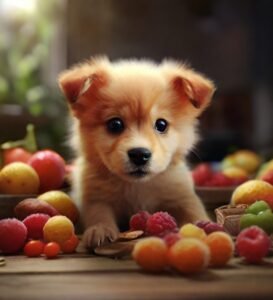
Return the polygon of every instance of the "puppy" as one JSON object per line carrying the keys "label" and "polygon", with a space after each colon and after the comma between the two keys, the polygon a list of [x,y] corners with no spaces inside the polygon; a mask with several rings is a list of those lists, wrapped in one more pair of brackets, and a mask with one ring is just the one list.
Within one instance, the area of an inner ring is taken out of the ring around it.
{"label": "puppy", "polygon": [[196,126],[198,117],[209,104],[215,88],[213,82],[183,64],[170,60],[166,60],[159,64],[144,60],[123,60],[112,63],[105,57],[95,57],[60,74],[59,84],[68,102],[73,119],[72,142],[77,157],[73,183],[73,198],[80,202],[85,229],[83,239],[86,247],[93,248],[107,241],[113,241],[117,239],[122,222],[128,221],[131,215],[141,210],[146,210],[152,213],[158,211],[166,211],[176,218],[179,225],[185,223],[208,218],[204,208],[194,191],[192,180],[184,158],[197,140]]}

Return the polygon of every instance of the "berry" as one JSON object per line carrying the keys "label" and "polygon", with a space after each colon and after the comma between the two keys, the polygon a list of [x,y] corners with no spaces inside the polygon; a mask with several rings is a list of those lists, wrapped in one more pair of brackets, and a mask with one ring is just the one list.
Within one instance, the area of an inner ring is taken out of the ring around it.
{"label": "berry", "polygon": [[210,255],[211,253],[210,261],[210,265],[216,267],[221,267],[225,265],[230,259],[233,255],[234,249],[234,244],[231,238],[228,234],[224,232],[217,231],[208,235],[205,240],[206,243],[210,249]]}
{"label": "berry", "polygon": [[197,226],[193,224],[189,223],[182,226],[179,232],[182,237],[184,238],[189,237],[193,238],[204,239],[206,236],[206,234],[204,230]]}
{"label": "berry", "polygon": [[39,256],[43,253],[44,249],[45,246],[43,242],[39,240],[31,240],[25,245],[24,250],[24,254],[29,257],[37,257]]}
{"label": "berry", "polygon": [[213,172],[209,164],[205,163],[201,163],[197,167],[196,166],[192,172],[192,175],[194,183],[196,186],[200,186],[204,185],[204,183],[212,177]]}
{"label": "berry", "polygon": [[150,216],[150,214],[146,211],[140,211],[132,216],[129,223],[130,225],[130,230],[134,231],[135,230],[140,230],[145,231],[146,227],[146,225],[147,221]]}
{"label": "berry", "polygon": [[31,239],[42,239],[43,237],[43,228],[46,222],[49,220],[50,216],[46,214],[42,214],[38,213],[36,214],[34,214],[30,215],[23,220],[23,222],[27,228],[28,232],[28,238]]}
{"label": "berry", "polygon": [[244,257],[247,262],[252,263],[260,263],[267,254],[271,245],[270,239],[264,231],[260,228],[256,226],[252,226],[247,228],[240,232],[237,238],[236,243],[236,249],[239,255],[240,256]]}
{"label": "berry", "polygon": [[200,228],[204,229],[205,226],[209,223],[211,222],[207,220],[198,220],[200,221],[196,221],[195,224],[197,226]]}
{"label": "berry", "polygon": [[183,238],[175,243],[168,251],[168,260],[170,265],[178,271],[182,273],[188,274],[195,273],[202,271],[203,269],[207,267],[210,259],[210,252],[208,247],[202,240],[195,238]]}
{"label": "berry", "polygon": [[203,228],[206,234],[209,234],[213,232],[222,231],[224,232],[225,230],[223,226],[217,223],[211,222],[210,222]]}
{"label": "berry", "polygon": [[170,247],[174,244],[179,240],[181,239],[181,235],[179,233],[172,232],[168,233],[168,234],[163,237],[165,238],[163,238],[167,246]]}
{"label": "berry", "polygon": [[6,219],[0,220],[0,252],[2,251],[3,253],[8,254],[13,254],[18,252],[23,247],[27,237],[27,229],[25,225],[20,221],[14,218]]}
{"label": "berry", "polygon": [[53,258],[57,257],[60,252],[61,249],[58,243],[54,242],[49,242],[51,243],[47,243],[44,248],[44,253],[47,258]]}
{"label": "berry", "polygon": [[157,237],[149,237],[141,240],[137,242],[133,250],[132,255],[134,259],[144,270],[151,271],[162,271],[167,265],[167,246],[163,240]]}
{"label": "berry", "polygon": [[165,212],[156,212],[148,218],[146,225],[146,232],[148,235],[152,235],[162,237],[166,235],[166,234],[170,232],[174,232],[178,230],[176,221],[175,220],[169,213]]}
{"label": "berry", "polygon": [[67,254],[69,253],[73,253],[75,252],[77,247],[79,243],[79,239],[78,238],[74,233],[71,238],[63,243],[61,244],[61,248],[62,252]]}

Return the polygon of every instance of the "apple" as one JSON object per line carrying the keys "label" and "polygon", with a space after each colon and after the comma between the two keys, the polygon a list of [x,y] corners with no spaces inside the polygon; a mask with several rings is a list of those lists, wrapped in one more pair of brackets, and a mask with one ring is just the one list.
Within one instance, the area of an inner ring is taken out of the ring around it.
{"label": "apple", "polygon": [[28,162],[29,165],[33,167],[39,176],[40,182],[40,192],[45,192],[51,190],[55,190],[61,188],[64,181],[66,171],[65,170],[65,163],[63,158],[57,153],[51,150],[41,150],[32,155]]}
{"label": "apple", "polygon": [[244,257],[248,263],[260,263],[264,257],[268,254],[271,244],[271,240],[264,231],[260,228],[256,226],[252,226],[241,231],[236,240],[236,244],[235,244],[238,255]]}
{"label": "apple", "polygon": [[9,163],[16,162],[20,162],[27,163],[30,158],[31,158],[32,154],[32,153],[28,151],[21,147],[14,147],[16,148],[12,148],[4,150],[3,155],[3,161],[4,165],[11,164]]}
{"label": "apple", "polygon": [[261,180],[265,181],[273,185],[273,170],[270,170],[266,171],[264,175],[261,176]]}

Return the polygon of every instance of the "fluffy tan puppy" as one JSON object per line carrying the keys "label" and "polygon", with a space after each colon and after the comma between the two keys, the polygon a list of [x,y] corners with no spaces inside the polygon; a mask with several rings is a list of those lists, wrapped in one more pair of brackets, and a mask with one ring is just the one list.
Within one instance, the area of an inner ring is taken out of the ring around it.
{"label": "fluffy tan puppy", "polygon": [[178,62],[166,60],[159,64],[144,60],[123,60],[112,63],[105,57],[95,57],[62,73],[59,78],[59,84],[68,101],[73,120],[72,141],[77,157],[73,185],[74,198],[80,203],[85,227],[84,242],[87,247],[92,248],[105,242],[117,239],[120,226],[129,219],[131,215],[141,210],[146,210],[152,213],[158,211],[167,211],[176,218],[179,225],[184,223],[208,218],[204,208],[194,191],[192,180],[184,158],[196,141],[197,136],[196,132],[197,118],[208,105],[215,89],[213,84],[209,79]]}

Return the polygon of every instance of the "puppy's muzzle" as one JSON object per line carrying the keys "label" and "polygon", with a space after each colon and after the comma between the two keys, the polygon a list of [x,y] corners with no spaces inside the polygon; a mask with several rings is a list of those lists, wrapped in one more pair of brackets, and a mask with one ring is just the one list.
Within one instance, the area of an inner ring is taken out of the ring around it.
{"label": "puppy's muzzle", "polygon": [[147,164],[151,158],[152,156],[152,154],[149,149],[139,147],[141,148],[133,148],[127,151],[128,155],[128,156],[131,163],[138,167],[141,167]]}

